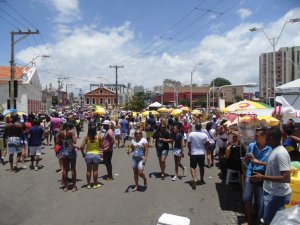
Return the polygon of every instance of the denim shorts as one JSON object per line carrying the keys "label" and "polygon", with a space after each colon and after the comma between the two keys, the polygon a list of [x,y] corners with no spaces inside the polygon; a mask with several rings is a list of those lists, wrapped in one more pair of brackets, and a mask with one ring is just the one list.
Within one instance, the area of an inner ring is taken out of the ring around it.
{"label": "denim shorts", "polygon": [[156,150],[157,156],[157,157],[161,158],[159,157],[165,157],[168,155],[168,151],[170,150],[161,150],[163,151],[159,150]]}
{"label": "denim shorts", "polygon": [[100,156],[101,155],[95,154],[86,154],[85,159],[86,163],[89,164],[100,164],[101,161]]}
{"label": "denim shorts", "polygon": [[132,168],[134,169],[143,170],[144,166],[143,163],[143,159],[144,157],[139,158],[141,157],[136,158],[138,157],[133,157],[132,160]]}
{"label": "denim shorts", "polygon": [[263,202],[263,216],[264,224],[270,224],[274,217],[277,211],[284,209],[285,205],[289,203],[290,201],[291,194],[289,194],[285,196],[278,196],[270,195],[269,193],[265,192],[264,191]]}
{"label": "denim shorts", "polygon": [[61,158],[76,158],[77,156],[77,154],[75,150],[68,150],[64,149],[60,151]]}
{"label": "denim shorts", "polygon": [[244,186],[243,197],[243,202],[246,203],[252,204],[252,200],[254,196],[254,202],[255,206],[256,214],[259,219],[262,217],[263,205],[263,188],[261,185],[260,187],[256,185],[250,183],[249,178],[250,177],[246,177]]}

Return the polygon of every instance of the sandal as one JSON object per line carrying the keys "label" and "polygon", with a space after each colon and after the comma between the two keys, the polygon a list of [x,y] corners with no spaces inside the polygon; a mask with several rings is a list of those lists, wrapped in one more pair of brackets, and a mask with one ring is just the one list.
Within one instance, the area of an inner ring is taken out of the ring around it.
{"label": "sandal", "polygon": [[72,192],[76,192],[78,190],[77,186],[75,186],[72,188]]}
{"label": "sandal", "polygon": [[64,187],[63,189],[65,193],[66,192],[68,191],[68,187]]}
{"label": "sandal", "polygon": [[97,189],[101,187],[101,185],[99,184],[94,184],[93,187],[93,189]]}

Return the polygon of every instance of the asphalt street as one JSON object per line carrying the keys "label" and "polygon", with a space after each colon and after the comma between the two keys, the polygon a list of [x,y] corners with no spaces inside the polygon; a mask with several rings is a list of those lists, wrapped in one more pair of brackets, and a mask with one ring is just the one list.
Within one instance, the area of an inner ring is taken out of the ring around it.
{"label": "asphalt street", "polygon": [[[131,165],[131,157],[127,155],[124,148],[115,148],[112,161],[113,165],[113,172],[115,180],[107,182],[101,177],[106,174],[105,165],[100,165],[99,172],[101,188],[88,190],[85,186],[86,182],[85,174],[86,166],[84,159],[78,153],[77,162],[77,185],[80,190],[64,192],[60,186],[61,176],[56,172],[58,168],[58,161],[55,156],[53,146],[46,146],[43,150],[42,160],[40,163],[42,167],[39,171],[29,170],[29,162],[25,164],[28,168],[22,169],[16,173],[10,172],[8,163],[4,166],[0,166],[0,225],[18,224],[27,225],[31,224],[38,225],[98,224],[127,224],[150,225],[157,224],[158,219],[162,213],[168,213],[190,218],[192,225],[201,224],[223,225],[228,224],[237,224],[243,219],[240,187],[235,184],[225,185],[219,177],[219,170],[215,167],[205,170],[205,180],[206,184],[197,186],[196,190],[192,190],[190,184],[191,176],[189,170],[187,176],[175,181],[170,180],[174,173],[174,160],[171,150],[168,156],[166,173],[170,175],[163,180],[159,179],[159,167],[155,148],[150,148],[148,160],[144,170],[148,178],[147,190],[142,188],[140,192],[132,192],[133,183],[133,175]],[[189,168],[189,158],[187,155],[183,160],[183,164]],[[76,140],[81,144],[82,138],[86,131],[81,132],[81,138]],[[141,178],[140,184],[143,185]]]}

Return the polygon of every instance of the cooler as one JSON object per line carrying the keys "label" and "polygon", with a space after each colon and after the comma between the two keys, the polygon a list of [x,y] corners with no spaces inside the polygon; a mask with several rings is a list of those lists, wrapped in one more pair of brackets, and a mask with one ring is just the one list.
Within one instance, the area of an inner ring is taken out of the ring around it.
{"label": "cooler", "polygon": [[164,213],[159,217],[158,222],[158,224],[156,225],[190,225],[190,219],[186,217],[179,216],[165,213]]}
{"label": "cooler", "polygon": [[295,170],[291,170],[291,180],[290,184],[292,191],[290,203],[287,206],[286,204],[286,208],[288,208],[292,206],[296,205],[300,206],[300,171]]}

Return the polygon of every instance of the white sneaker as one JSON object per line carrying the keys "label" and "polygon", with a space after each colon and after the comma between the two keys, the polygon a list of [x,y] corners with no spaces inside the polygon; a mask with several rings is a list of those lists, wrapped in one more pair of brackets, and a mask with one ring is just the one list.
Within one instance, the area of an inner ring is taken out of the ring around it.
{"label": "white sneaker", "polygon": [[176,176],[175,175],[172,179],[172,181],[174,181],[178,180],[178,177]]}
{"label": "white sneaker", "polygon": [[183,172],[183,176],[186,177],[187,175],[187,171],[186,167],[184,167]]}

